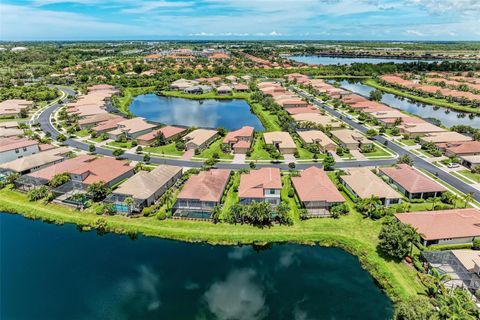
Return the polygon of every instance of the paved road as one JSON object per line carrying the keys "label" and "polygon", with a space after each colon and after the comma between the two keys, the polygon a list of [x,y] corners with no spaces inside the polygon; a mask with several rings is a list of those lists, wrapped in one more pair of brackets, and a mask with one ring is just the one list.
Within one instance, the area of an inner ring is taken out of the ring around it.
{"label": "paved road", "polygon": [[[473,193],[473,198],[478,201],[480,201],[480,194],[477,189],[476,189],[459,179],[445,172],[432,164],[409,151],[404,149],[396,144],[389,141],[384,137],[380,135],[373,138],[380,143],[384,144],[387,143],[388,148],[392,150],[401,156],[407,154],[412,158],[415,166],[436,175],[441,179],[464,193]],[[329,106],[324,104],[321,100],[316,99],[312,102],[319,107],[325,110],[334,116],[341,119],[352,127],[364,133],[369,129],[354,121],[347,118],[343,115]],[[302,91],[296,90],[296,88],[291,87],[290,89],[297,92],[297,93],[305,98],[312,99],[312,96]]]}
{"label": "paved road", "polygon": [[[443,180],[464,193],[472,192],[475,200],[480,201],[480,194],[478,190],[453,176],[441,170],[430,163],[412,153],[389,141],[385,137],[378,135],[373,139],[383,144],[387,143],[388,147],[399,155],[407,154],[413,159],[415,167],[424,169],[433,174],[437,174],[439,178]],[[51,124],[50,119],[51,114],[76,94],[73,90],[65,88],[60,88],[68,95],[62,101],[45,109],[39,116],[38,121],[41,127],[44,132],[50,132],[52,138],[56,138],[59,134],[56,128]],[[396,162],[393,158],[389,160],[374,160],[343,162],[338,162],[335,167],[339,168],[392,165]],[[201,167],[203,162],[185,160],[161,158],[152,156],[150,162],[157,164],[167,164],[185,167]],[[340,118],[352,127],[360,131],[365,133],[368,129],[364,126],[353,121],[345,117],[337,111],[316,99],[313,103],[336,117]],[[64,143],[73,148],[88,151],[89,144],[68,138]],[[240,169],[248,167],[248,163],[242,164],[226,163],[218,162],[215,167],[230,169]],[[278,163],[276,164],[268,163],[257,164],[257,167],[277,167],[285,170],[289,168],[287,163]],[[143,155],[126,153],[121,157],[134,161],[143,161]],[[296,168],[301,170],[313,166],[322,167],[321,163],[297,163]],[[96,153],[103,155],[112,156],[112,150],[104,148],[96,147]],[[313,97],[301,91],[296,92],[304,97],[310,99]],[[290,89],[295,90],[295,88]]]}

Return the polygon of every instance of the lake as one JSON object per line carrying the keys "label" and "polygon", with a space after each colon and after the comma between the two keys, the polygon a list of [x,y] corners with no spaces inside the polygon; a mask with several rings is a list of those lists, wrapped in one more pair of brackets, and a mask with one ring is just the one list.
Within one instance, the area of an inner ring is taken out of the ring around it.
{"label": "lake", "polygon": [[376,285],[368,273],[362,269],[357,258],[339,249],[311,246],[274,244],[270,247],[256,250],[250,246],[236,247],[195,244],[144,237],[132,240],[127,236],[111,234],[100,236],[95,232],[79,232],[74,225],[59,226],[26,219],[21,216],[0,213],[1,268],[0,319],[28,319],[48,320],[65,319],[221,319],[225,320],[290,319],[389,319],[392,314],[392,303]]}
{"label": "lake", "polygon": [[[408,99],[384,92],[382,97],[381,102],[395,108],[406,111],[412,114],[414,114],[426,119],[429,118],[435,118],[442,122],[445,126],[450,127],[454,125],[468,125],[476,128],[480,128],[480,117],[476,116],[472,118],[467,115],[463,117],[459,117],[462,113],[449,109],[432,105],[424,104],[419,102],[411,101]],[[371,91],[376,89],[357,81],[344,80],[340,82],[342,87],[353,92],[369,97]]]}
{"label": "lake", "polygon": [[251,126],[260,131],[264,129],[259,119],[250,111],[250,107],[246,101],[241,99],[223,100],[216,100],[212,99],[202,100],[196,100],[180,98],[160,96],[153,94],[144,94],[134,98],[129,108],[132,113],[138,116],[143,117],[149,120],[166,124],[215,128],[223,126],[226,130],[233,130],[238,129],[243,126]]}
{"label": "lake", "polygon": [[358,57],[345,57],[327,56],[305,55],[300,55],[296,56],[290,56],[286,58],[294,61],[303,63],[311,65],[338,65],[336,64],[345,65],[355,63],[369,63],[373,64],[388,63],[400,63],[425,62],[431,63],[434,62],[438,62],[440,61],[426,60],[418,60],[408,59],[392,58]]}

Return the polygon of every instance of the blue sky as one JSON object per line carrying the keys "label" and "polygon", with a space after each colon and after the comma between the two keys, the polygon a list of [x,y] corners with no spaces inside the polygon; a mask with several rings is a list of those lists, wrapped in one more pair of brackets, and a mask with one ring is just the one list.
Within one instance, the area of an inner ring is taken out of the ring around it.
{"label": "blue sky", "polygon": [[80,40],[165,39],[300,39],[325,40],[335,39],[348,40],[480,40],[480,0],[195,0],[9,0],[0,0],[0,40]]}

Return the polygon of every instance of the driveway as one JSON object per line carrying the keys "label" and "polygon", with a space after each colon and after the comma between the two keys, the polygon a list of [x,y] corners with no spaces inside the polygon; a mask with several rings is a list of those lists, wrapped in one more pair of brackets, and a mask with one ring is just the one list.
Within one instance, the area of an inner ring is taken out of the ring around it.
{"label": "driveway", "polygon": [[296,161],[296,159],[294,155],[292,154],[284,154],[284,159],[285,163],[295,163]]}
{"label": "driveway", "polygon": [[191,150],[187,150],[181,157],[180,159],[183,160],[189,160],[194,156],[195,152],[192,148]]}
{"label": "driveway", "polygon": [[244,164],[246,159],[246,154],[234,154],[234,157],[232,161],[233,164]]}
{"label": "driveway", "polygon": [[367,158],[358,150],[350,150],[350,152],[354,158],[355,157],[358,160],[367,160]]}

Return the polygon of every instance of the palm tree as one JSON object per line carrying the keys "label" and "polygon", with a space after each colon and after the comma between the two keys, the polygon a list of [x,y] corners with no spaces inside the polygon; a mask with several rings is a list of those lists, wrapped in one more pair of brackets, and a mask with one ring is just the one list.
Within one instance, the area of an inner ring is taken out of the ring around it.
{"label": "palm tree", "polygon": [[367,217],[371,218],[371,217],[381,204],[379,197],[372,195],[370,197],[363,200],[362,207],[362,212],[366,213]]}
{"label": "palm tree", "polygon": [[470,193],[466,193],[463,197],[465,203],[464,208],[466,208],[469,202],[472,200],[473,196],[473,192],[468,192]]}
{"label": "palm tree", "polygon": [[406,238],[410,244],[410,247],[409,256],[412,256],[413,248],[415,246],[420,244],[421,242],[421,237],[417,229],[412,227],[409,224],[405,231],[406,235],[405,234]]}
{"label": "palm tree", "polygon": [[439,199],[437,197],[433,197],[431,200],[432,204],[432,206],[431,210],[433,211],[435,208],[435,206]]}

